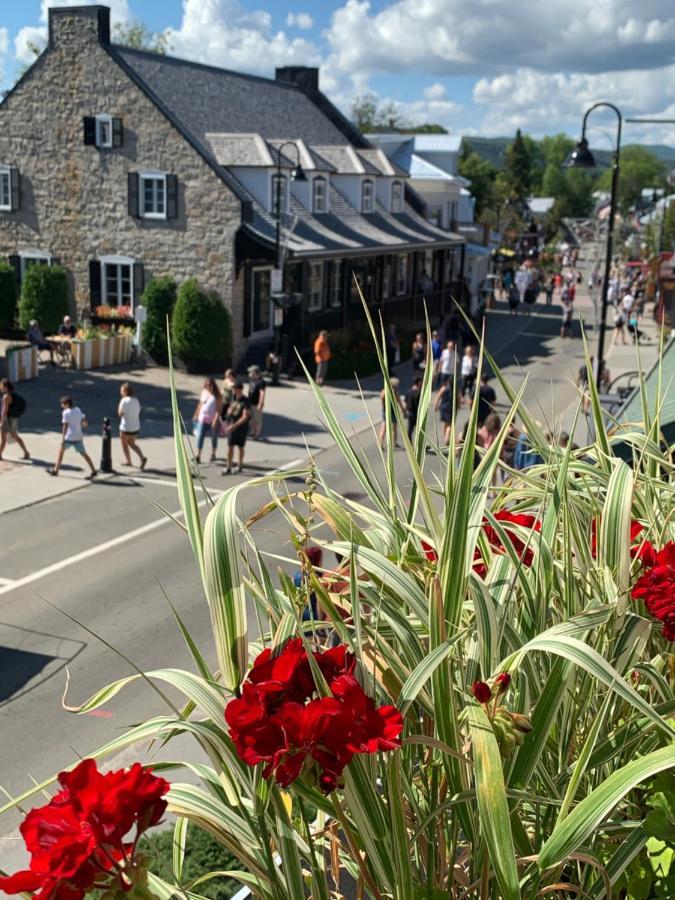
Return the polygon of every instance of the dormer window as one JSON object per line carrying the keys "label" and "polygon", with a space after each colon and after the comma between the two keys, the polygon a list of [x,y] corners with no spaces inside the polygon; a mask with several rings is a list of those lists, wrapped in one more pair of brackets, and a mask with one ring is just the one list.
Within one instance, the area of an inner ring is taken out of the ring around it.
{"label": "dormer window", "polygon": [[100,149],[117,148],[122,146],[123,140],[123,132],[122,119],[108,114],[98,114],[94,116],[87,116],[83,118],[83,133],[85,145],[95,146]]}
{"label": "dormer window", "polygon": [[394,213],[402,213],[404,209],[404,187],[402,182],[398,181],[393,181],[391,189],[391,211]]}
{"label": "dormer window", "polygon": [[103,148],[108,148],[112,146],[112,117],[108,115],[96,115],[96,146]]}
{"label": "dormer window", "polygon": [[374,181],[367,179],[362,182],[361,195],[361,211],[365,214],[374,212]]}
{"label": "dormer window", "polygon": [[271,181],[271,212],[276,217],[287,211],[288,202],[287,195],[287,178],[283,175],[273,175]]}
{"label": "dormer window", "polygon": [[318,176],[313,179],[312,186],[313,198],[312,202],[313,206],[313,213],[318,214],[326,213],[328,211],[327,206],[327,182],[326,178],[322,176]]}
{"label": "dormer window", "polygon": [[11,195],[10,172],[9,167],[1,166],[0,169],[0,210],[11,210]]}

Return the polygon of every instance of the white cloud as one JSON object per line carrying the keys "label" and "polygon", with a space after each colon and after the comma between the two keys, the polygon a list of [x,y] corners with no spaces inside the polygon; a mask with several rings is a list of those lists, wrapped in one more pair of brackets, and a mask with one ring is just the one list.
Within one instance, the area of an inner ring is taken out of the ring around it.
{"label": "white cloud", "polygon": [[437,82],[425,88],[423,92],[424,98],[429,101],[440,101],[447,97],[447,90],[445,86]]}
{"label": "white cloud", "polygon": [[296,27],[302,30],[308,30],[312,29],[314,22],[312,16],[305,12],[301,12],[296,14],[289,12],[286,19],[286,23],[288,27]]}
{"label": "white cloud", "polygon": [[319,65],[322,58],[318,48],[311,42],[303,38],[290,38],[282,31],[273,32],[270,14],[264,11],[249,12],[236,0],[183,0],[183,16],[180,28],[166,31],[174,54],[218,66],[269,75],[275,66],[288,65]]}

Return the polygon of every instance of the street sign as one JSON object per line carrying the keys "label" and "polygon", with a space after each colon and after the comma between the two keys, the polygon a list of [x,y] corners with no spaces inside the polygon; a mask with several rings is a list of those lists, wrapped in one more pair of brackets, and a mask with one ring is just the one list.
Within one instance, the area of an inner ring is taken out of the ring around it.
{"label": "street sign", "polygon": [[280,295],[283,291],[283,273],[281,269],[276,268],[272,270],[271,277],[271,295]]}

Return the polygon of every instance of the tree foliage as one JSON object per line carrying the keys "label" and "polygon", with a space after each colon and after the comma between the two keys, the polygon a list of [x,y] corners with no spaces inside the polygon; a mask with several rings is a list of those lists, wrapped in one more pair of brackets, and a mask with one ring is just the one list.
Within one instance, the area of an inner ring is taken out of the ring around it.
{"label": "tree foliage", "polygon": [[433,123],[427,123],[415,126],[405,120],[396,106],[393,102],[380,103],[376,94],[372,93],[367,93],[356,98],[351,107],[351,120],[360,132],[367,133],[387,132],[416,133],[437,133],[444,134],[448,132],[441,125]]}
{"label": "tree foliage", "polygon": [[172,351],[185,361],[196,360],[212,361],[224,364],[230,361],[232,350],[232,337],[229,313],[215,294],[209,294],[200,289],[196,279],[191,279],[181,284],[173,314],[172,325]]}
{"label": "tree foliage", "polygon": [[114,42],[134,49],[145,50],[163,55],[172,48],[166,32],[153,32],[143,23],[139,22],[127,24],[118,22],[113,26],[112,35]]}
{"label": "tree foliage", "polygon": [[[637,146],[625,147],[621,154],[618,193],[619,205],[624,214],[639,200],[642,189],[660,187],[663,183],[666,173],[666,166],[657,156],[645,147]],[[602,173],[598,182],[598,189],[607,191],[611,190],[612,171],[610,167]]]}
{"label": "tree foliage", "polygon": [[513,197],[523,200],[530,196],[539,181],[539,174],[541,170],[541,156],[540,149],[531,137],[523,135],[519,128],[512,143],[507,147],[504,171],[504,175]]}
{"label": "tree foliage", "polygon": [[165,365],[168,361],[167,330],[167,318],[170,319],[176,302],[177,287],[174,279],[168,275],[151,279],[144,291],[142,297],[142,304],[146,310],[147,316],[142,328],[142,347],[157,362]]}
{"label": "tree foliage", "polygon": [[6,262],[0,262],[0,330],[6,330],[11,329],[14,324],[16,314],[17,302],[17,289],[16,274],[14,268]]}
{"label": "tree foliage", "polygon": [[67,275],[62,267],[54,265],[34,264],[27,269],[23,277],[19,307],[19,318],[22,329],[26,330],[31,320],[36,318],[44,335],[58,330],[64,316],[69,312]]}

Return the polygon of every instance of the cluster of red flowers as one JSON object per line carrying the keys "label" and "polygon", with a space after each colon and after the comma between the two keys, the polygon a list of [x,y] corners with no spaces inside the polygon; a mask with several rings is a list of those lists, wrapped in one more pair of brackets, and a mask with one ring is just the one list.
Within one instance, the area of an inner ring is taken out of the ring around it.
{"label": "cluster of red flowers", "polygon": [[[9,877],[0,877],[0,891],[9,894],[32,892],[36,900],[81,900],[91,888],[127,891],[132,887],[133,861],[138,839],[143,832],[159,822],[167,806],[164,796],[169,790],[168,782],[153,775],[136,762],[130,769],[99,773],[94,760],[85,758],[73,771],[61,773],[58,778],[62,788],[47,805],[30,810],[20,828],[30,857],[30,868]],[[136,831],[133,841],[124,840],[135,825]]]}
{"label": "cluster of red flowers", "polygon": [[242,694],[227,705],[225,716],[231,736],[241,759],[249,765],[264,763],[263,775],[267,778],[273,775],[280,785],[288,786],[304,772],[314,774],[322,790],[327,793],[336,788],[344,768],[355,754],[391,750],[399,747],[403,721],[400,712],[393,706],[376,707],[354,677],[355,658],[342,646],[311,654],[328,685],[332,696],[318,697],[310,663],[301,639],[289,640],[283,650],[275,655],[268,648],[257,657],[242,690]]}
{"label": "cluster of red flowers", "polygon": [[659,551],[655,551],[653,547],[645,542],[643,546],[649,549],[641,555],[643,569],[632,590],[632,598],[643,600],[647,609],[653,617],[663,623],[663,635],[667,641],[675,641],[675,542],[671,541]]}
{"label": "cluster of red flowers", "polygon": [[[644,526],[636,520],[632,520],[630,527],[630,535],[629,540],[630,546],[630,555],[632,559],[639,558],[644,566],[650,566],[654,565],[655,553],[654,549],[649,541],[641,541],[636,543],[637,539],[644,530]],[[597,535],[599,524],[599,518],[594,518],[591,523],[591,553],[593,558],[597,559]]]}

